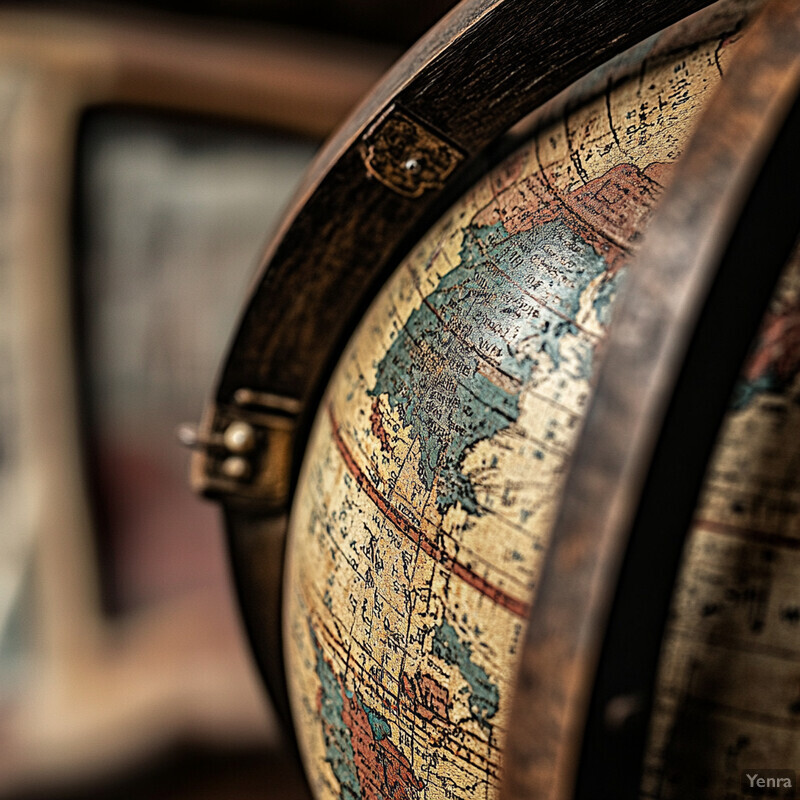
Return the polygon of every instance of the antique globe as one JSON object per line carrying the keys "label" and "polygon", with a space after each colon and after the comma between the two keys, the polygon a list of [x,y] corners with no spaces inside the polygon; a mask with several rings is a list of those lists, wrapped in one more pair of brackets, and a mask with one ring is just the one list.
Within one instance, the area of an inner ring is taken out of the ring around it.
{"label": "antique globe", "polygon": [[[478,177],[410,249],[370,304],[342,353],[317,408],[294,494],[283,582],[283,655],[293,723],[310,783],[317,800],[458,800],[499,798],[521,649],[550,535],[614,314],[641,243],[704,110],[749,36],[748,18],[762,3],[725,3],[651,38],[547,104],[520,128],[515,148]],[[798,462],[800,435],[798,310],[800,259],[794,255],[785,268],[730,402],[692,522],[661,653],[641,784],[643,797],[729,797],[744,768],[795,767],[800,757],[800,642]],[[365,160],[373,182],[387,182],[376,145]],[[402,165],[412,174],[421,167],[411,158]],[[415,125],[411,112],[401,125]]]}

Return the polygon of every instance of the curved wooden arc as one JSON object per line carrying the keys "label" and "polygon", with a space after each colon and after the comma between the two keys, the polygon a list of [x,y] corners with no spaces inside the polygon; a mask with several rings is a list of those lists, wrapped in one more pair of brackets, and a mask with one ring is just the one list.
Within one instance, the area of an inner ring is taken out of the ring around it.
{"label": "curved wooden arc", "polygon": [[[656,700],[664,701],[665,687],[656,688],[668,620],[679,576],[694,571],[682,562],[706,481],[742,367],[757,336],[782,271],[789,269],[788,262],[800,234],[800,151],[800,103],[797,98],[769,153],[730,240],[696,326],[668,406],[638,504],[612,604],[588,714],[576,792],[576,798],[597,798],[600,785],[605,797],[638,799]],[[697,747],[693,771],[701,765],[714,773],[710,745],[707,751]],[[796,476],[788,470],[785,477],[792,481]]]}
{"label": "curved wooden arc", "polygon": [[[768,152],[796,99],[800,85],[800,8],[791,0],[774,0],[754,23],[675,172],[674,181],[647,234],[611,328],[595,394],[575,454],[526,635],[505,757],[504,798],[564,800],[572,798],[590,697],[623,556],[662,422],[679,380],[690,343],[728,247]],[[770,280],[752,273],[738,291],[760,288],[753,296],[756,307]],[[790,247],[798,229],[795,215],[781,222],[782,247]],[[590,784],[586,775],[583,796],[606,797],[609,786]],[[773,278],[788,254],[779,247],[772,258]],[[690,503],[702,477],[702,468],[694,483],[681,488]],[[730,385],[716,387],[723,409]],[[639,764],[627,765],[636,774]],[[635,795],[639,786],[628,787]]]}

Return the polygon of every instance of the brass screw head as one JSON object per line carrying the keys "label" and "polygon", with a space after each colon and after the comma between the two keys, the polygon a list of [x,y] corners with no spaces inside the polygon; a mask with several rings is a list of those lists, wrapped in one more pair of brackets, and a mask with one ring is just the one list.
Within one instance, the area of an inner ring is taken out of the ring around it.
{"label": "brass screw head", "polygon": [[250,466],[247,460],[239,456],[230,456],[224,460],[221,466],[221,472],[228,478],[236,480],[242,480],[248,477],[250,472]]}
{"label": "brass screw head", "polygon": [[237,421],[228,425],[223,434],[223,443],[228,450],[234,453],[246,453],[251,451],[255,445],[255,432],[251,425],[245,422]]}

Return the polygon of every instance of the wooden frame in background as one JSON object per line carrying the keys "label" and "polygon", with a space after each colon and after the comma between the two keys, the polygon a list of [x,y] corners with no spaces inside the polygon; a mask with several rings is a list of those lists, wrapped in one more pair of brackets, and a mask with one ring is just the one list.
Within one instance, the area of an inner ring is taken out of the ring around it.
{"label": "wooden frame in background", "polygon": [[[196,619],[204,613],[180,596],[136,617],[111,621],[102,614],[92,524],[83,469],[71,301],[71,209],[78,126],[85,110],[112,103],[213,115],[224,119],[257,123],[302,136],[325,137],[386,68],[393,54],[318,37],[309,39],[279,31],[252,34],[149,20],[9,10],[0,12],[0,74],[7,102],[2,113],[0,254],[5,260],[19,314],[16,345],[19,468],[22,473],[22,522],[33,549],[35,651],[25,690],[0,720],[0,791],[45,780],[61,781],[115,768],[138,754],[153,751],[182,731],[195,730],[203,735],[261,740],[268,735],[260,690],[245,654],[221,651]],[[163,645],[174,628],[186,630],[189,643],[185,658],[165,662]],[[202,669],[191,671],[190,663],[199,656],[206,659]]]}

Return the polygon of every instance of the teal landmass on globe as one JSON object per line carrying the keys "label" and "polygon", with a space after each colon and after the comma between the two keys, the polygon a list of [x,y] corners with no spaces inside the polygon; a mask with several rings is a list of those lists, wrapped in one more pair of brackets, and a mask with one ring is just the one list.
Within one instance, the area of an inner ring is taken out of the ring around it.
{"label": "teal landmass on globe", "polygon": [[536,369],[559,370],[569,361],[572,378],[588,378],[592,368],[593,343],[588,335],[571,339],[571,353],[563,353],[565,335],[579,333],[577,318],[584,292],[598,276],[607,273],[592,307],[599,323],[605,324],[619,273],[609,273],[604,258],[560,216],[553,220],[510,235],[500,223],[465,228],[458,263],[412,313],[377,366],[375,383],[369,394],[375,397],[385,395],[391,408],[396,409],[420,447],[419,476],[425,487],[430,491],[438,474],[438,508],[442,514],[458,503],[470,514],[481,515],[474,487],[462,470],[463,458],[473,446],[510,426],[518,418],[520,393]]}
{"label": "teal landmass on globe", "polygon": [[325,747],[325,761],[329,764],[340,787],[339,797],[343,800],[413,800],[415,793],[424,789],[424,782],[414,775],[410,762],[391,740],[391,725],[384,716],[364,702],[359,692],[346,689],[342,680],[325,657],[314,630],[309,626],[316,657],[315,664],[320,687],[317,699],[318,711],[322,724]]}
{"label": "teal landmass on globe", "polygon": [[483,727],[488,727],[490,719],[497,714],[499,707],[499,689],[482,667],[473,661],[471,644],[460,639],[456,629],[445,619],[441,624],[434,629],[432,652],[448,664],[457,667],[470,689],[469,704],[471,717]]}
{"label": "teal landmass on globe", "polygon": [[362,796],[355,765],[355,755],[351,740],[350,732],[344,720],[344,698],[341,685],[333,669],[324,656],[312,629],[311,634],[316,653],[316,669],[320,684],[320,691],[317,699],[325,743],[325,760],[330,766],[341,788],[341,797],[345,800],[357,800]]}
{"label": "teal landmass on globe", "polygon": [[760,394],[782,394],[795,382],[800,371],[800,299],[796,298],[778,310],[768,312],[762,322],[758,335],[735,387],[731,404],[733,410],[741,410],[749,406]]}

